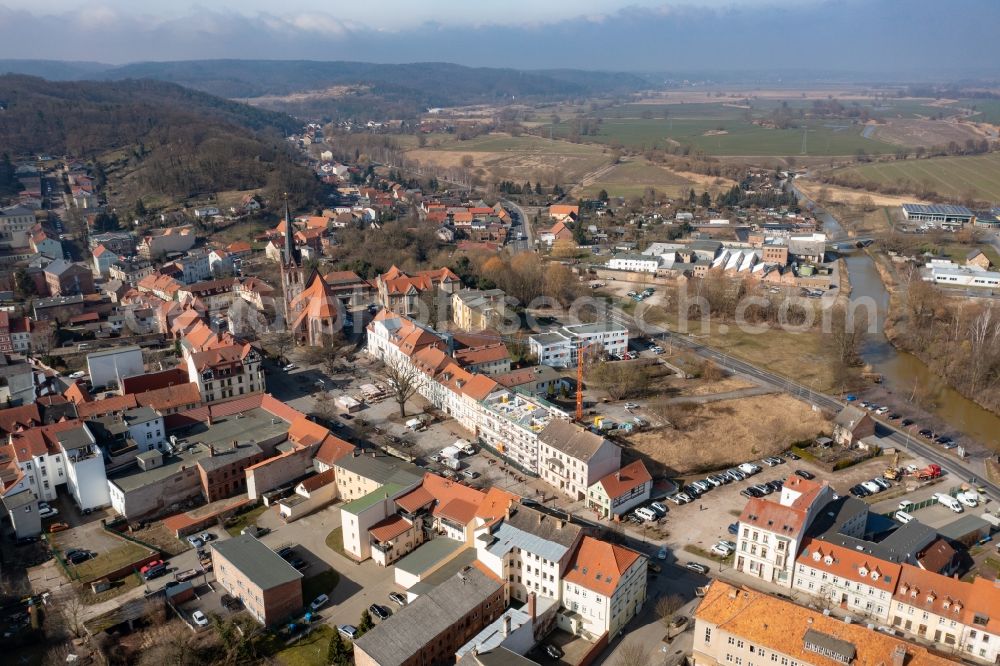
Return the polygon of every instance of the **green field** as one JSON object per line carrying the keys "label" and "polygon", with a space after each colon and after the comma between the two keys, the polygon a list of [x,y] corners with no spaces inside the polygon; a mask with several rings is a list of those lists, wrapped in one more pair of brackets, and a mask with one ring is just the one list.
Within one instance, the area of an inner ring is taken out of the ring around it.
{"label": "green field", "polygon": [[990,99],[965,99],[960,101],[961,107],[970,108],[974,108],[978,113],[971,118],[971,120],[982,122],[987,122],[996,124],[1000,124],[1000,100]]}
{"label": "green field", "polygon": [[437,146],[429,145],[425,149],[453,152],[484,153],[555,153],[565,155],[587,157],[602,153],[600,149],[592,145],[570,143],[563,141],[556,141],[541,137],[527,135],[514,136],[490,134],[462,141],[456,139],[452,137],[446,137]]}
{"label": "green field", "polygon": [[701,192],[703,188],[694,184],[689,180],[669,170],[642,160],[620,164],[603,174],[592,183],[582,188],[581,196],[596,196],[602,188],[612,197],[620,196],[628,198],[643,195],[648,187],[663,192],[670,196],[685,196],[692,187]]}
{"label": "green field", "polygon": [[[597,135],[582,136],[581,141],[601,143],[619,143],[629,148],[664,147],[672,142],[690,145],[712,155],[758,155],[762,156],[815,155],[819,156],[854,155],[860,150],[870,154],[892,153],[896,147],[890,144],[862,137],[863,126],[837,120],[803,120],[803,127],[787,129],[772,129],[756,125],[746,119],[745,110],[717,105],[673,105],[659,108],[659,118],[655,106],[650,104],[654,118],[628,117],[604,117]],[[571,130],[569,122],[564,121],[551,128],[555,136],[567,137]],[[666,118],[662,117],[663,110],[670,112]]]}
{"label": "green field", "polygon": [[882,183],[917,186],[926,185],[943,195],[955,197],[966,197],[970,195],[985,201],[1000,201],[1000,153],[976,156],[944,157],[921,160],[908,160],[883,163],[874,163],[837,170],[836,175]]}

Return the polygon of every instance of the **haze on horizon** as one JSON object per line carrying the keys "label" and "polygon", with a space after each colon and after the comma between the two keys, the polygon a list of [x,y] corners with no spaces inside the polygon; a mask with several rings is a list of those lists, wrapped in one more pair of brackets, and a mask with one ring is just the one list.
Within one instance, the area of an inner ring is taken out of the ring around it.
{"label": "haze on horizon", "polygon": [[1000,4],[994,0],[721,0],[517,0],[469,2],[433,0],[421,3],[383,0],[374,12],[364,3],[288,0],[279,5],[261,0],[211,2],[211,6],[155,0],[106,0],[89,6],[76,0],[51,0],[40,7],[37,0],[0,0],[0,59],[44,59],[111,63],[224,58],[346,60],[388,63],[442,61],[474,66],[651,71],[761,70],[804,70],[911,76],[989,77],[1000,75],[1000,40],[995,40],[995,26],[1000,24]]}

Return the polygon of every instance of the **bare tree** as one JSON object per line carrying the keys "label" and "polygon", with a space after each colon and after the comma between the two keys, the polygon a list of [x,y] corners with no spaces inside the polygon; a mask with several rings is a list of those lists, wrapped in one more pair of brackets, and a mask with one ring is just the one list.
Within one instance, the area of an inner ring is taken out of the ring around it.
{"label": "bare tree", "polygon": [[59,609],[66,623],[66,627],[75,638],[80,638],[85,634],[84,617],[85,606],[76,593],[70,593],[59,605]]}
{"label": "bare tree", "polygon": [[415,395],[418,387],[419,371],[403,358],[394,357],[385,361],[383,365],[379,370],[380,375],[384,378],[388,385],[390,393],[399,406],[401,418],[406,416],[405,407],[407,401]]}
{"label": "bare tree", "polygon": [[294,339],[291,333],[287,332],[276,332],[268,335],[264,341],[264,348],[278,358],[279,361],[285,360],[285,355],[292,346]]}
{"label": "bare tree", "polygon": [[683,598],[675,594],[668,594],[659,598],[655,606],[655,611],[662,624],[668,629],[676,614],[683,606],[684,602]]}
{"label": "bare tree", "polygon": [[651,663],[651,656],[650,651],[644,646],[634,641],[622,644],[619,648],[617,657],[613,666],[646,666]]}

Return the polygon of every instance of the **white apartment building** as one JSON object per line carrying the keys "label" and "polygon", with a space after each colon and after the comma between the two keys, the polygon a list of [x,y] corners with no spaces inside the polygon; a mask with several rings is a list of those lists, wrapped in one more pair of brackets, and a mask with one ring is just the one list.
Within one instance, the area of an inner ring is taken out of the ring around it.
{"label": "white apartment building", "polygon": [[[528,471],[535,473],[540,472],[539,435],[554,420],[564,420],[568,423],[569,416],[543,400],[506,390],[489,396],[479,403],[483,417],[480,421],[477,435],[487,444]],[[577,430],[583,430],[572,425]]]}
{"label": "white apartment building", "polygon": [[36,222],[34,212],[29,208],[19,205],[16,205],[0,209],[0,246],[11,248],[25,248],[29,246],[28,238],[30,231]]}
{"label": "white apartment building", "polygon": [[832,607],[841,607],[852,613],[857,613],[883,623],[888,622],[892,596],[899,578],[901,565],[885,561],[864,552],[816,539],[808,539],[804,543],[796,564],[793,588],[821,598]]}
{"label": "white apartment building", "polygon": [[635,254],[620,254],[612,257],[607,264],[607,268],[614,270],[655,273],[660,266],[660,257],[655,255]]}
{"label": "white apartment building", "polygon": [[994,665],[1000,658],[1000,619],[996,610],[1000,607],[1000,590],[993,581],[978,576],[969,582],[934,573],[915,566],[904,564],[889,608],[889,622],[894,628],[935,643],[945,650],[954,650],[963,656]]}
{"label": "white apartment building", "polygon": [[578,543],[583,535],[582,528],[567,521],[522,506],[510,512],[509,516],[478,531],[475,540],[478,559],[499,577],[508,582],[511,596],[526,603],[529,593],[559,601],[562,593],[562,580]]}
{"label": "white apartment building", "polygon": [[799,547],[807,529],[823,506],[832,499],[833,493],[827,484],[807,480],[792,474],[786,482],[779,501],[775,502],[762,498],[750,498],[740,518],[734,567],[739,571],[790,588],[792,584],[795,561]]}
{"label": "white apartment building", "polygon": [[595,638],[607,633],[611,637],[616,636],[631,618],[638,613],[646,598],[647,558],[633,550],[586,536],[580,542],[563,580],[562,609],[556,614],[559,626],[572,634]]}
{"label": "white apartment building", "polygon": [[535,335],[529,338],[529,350],[538,360],[540,364],[555,367],[568,367],[576,364],[578,349],[592,347],[584,353],[596,352],[598,348],[609,355],[622,355],[628,348],[628,329],[617,323],[603,322],[604,323],[584,324],[567,326],[552,332]]}
{"label": "white apartment building", "polygon": [[202,399],[207,403],[226,401],[265,391],[265,381],[260,353],[250,344],[235,344],[188,354],[186,359],[190,382],[197,383]]}
{"label": "white apartment building", "polygon": [[620,469],[621,463],[621,451],[618,446],[601,436],[584,429],[568,421],[557,419],[549,422],[539,434],[538,471],[543,480],[575,500],[585,499],[589,488],[601,478]]}

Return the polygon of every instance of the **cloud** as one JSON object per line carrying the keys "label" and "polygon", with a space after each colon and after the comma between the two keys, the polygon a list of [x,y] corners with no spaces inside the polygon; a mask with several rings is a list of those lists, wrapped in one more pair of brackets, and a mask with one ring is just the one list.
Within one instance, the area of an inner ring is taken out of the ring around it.
{"label": "cloud", "polygon": [[[114,3],[43,16],[0,6],[0,58],[38,58],[122,62],[219,58],[354,60],[381,62],[448,61],[466,65],[529,68],[559,67],[666,72],[803,69],[915,75],[930,72],[995,71],[1000,65],[1000,43],[991,32],[1000,20],[1000,4],[993,0],[953,0],[944,12],[938,0],[827,0],[791,3],[775,0],[721,6],[714,0],[705,0],[713,4],[708,8],[690,4],[638,4],[603,13],[600,2],[581,2],[578,16],[541,22],[534,13],[519,23],[476,22],[447,14],[447,21],[433,23],[435,2],[428,5],[429,20],[420,26],[400,27],[398,22],[364,23],[329,12],[297,10],[249,13],[199,7],[166,16],[130,13]],[[932,47],[941,43],[957,45],[953,48]]]}

